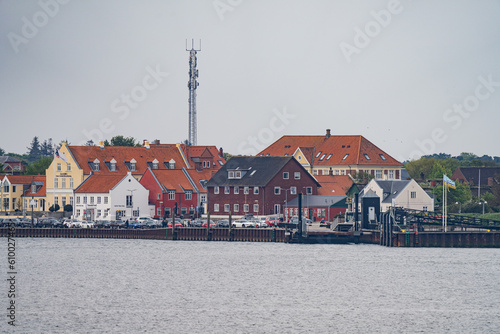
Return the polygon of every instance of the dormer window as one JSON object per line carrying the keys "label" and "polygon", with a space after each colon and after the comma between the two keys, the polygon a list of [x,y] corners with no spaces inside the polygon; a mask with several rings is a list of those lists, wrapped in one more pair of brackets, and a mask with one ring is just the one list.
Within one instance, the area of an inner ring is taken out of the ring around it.
{"label": "dormer window", "polygon": [[343,162],[349,155],[350,154],[346,154],[342,159]]}
{"label": "dormer window", "polygon": [[93,171],[99,171],[99,165],[100,161],[96,158],[93,162],[92,167]]}
{"label": "dormer window", "polygon": [[169,162],[169,169],[175,169],[175,163],[176,163],[174,159],[171,159]]}
{"label": "dormer window", "polygon": [[379,154],[379,155],[383,161],[386,161],[386,157],[382,154]]}
{"label": "dormer window", "polygon": [[369,156],[365,153],[364,156],[367,160],[371,160]]}
{"label": "dormer window", "polygon": [[138,170],[136,168],[136,160],[134,159],[133,158],[130,162],[130,171],[134,171]]}
{"label": "dormer window", "polygon": [[234,177],[234,171],[229,171],[228,173],[228,177],[229,179],[233,179]]}
{"label": "dormer window", "polygon": [[116,160],[113,158],[110,162],[110,171],[116,171]]}
{"label": "dormer window", "polygon": [[152,169],[158,169],[158,167],[159,163],[157,159],[154,159],[152,163]]}
{"label": "dormer window", "polygon": [[31,186],[31,193],[34,193],[32,194],[36,193],[36,188],[37,188],[35,184],[34,184],[32,185]]}

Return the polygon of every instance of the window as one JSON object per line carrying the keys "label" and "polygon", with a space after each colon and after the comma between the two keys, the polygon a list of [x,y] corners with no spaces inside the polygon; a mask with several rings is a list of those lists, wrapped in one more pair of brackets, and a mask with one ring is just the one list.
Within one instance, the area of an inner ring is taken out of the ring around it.
{"label": "window", "polygon": [[239,194],[239,186],[235,186],[234,189],[234,194]]}
{"label": "window", "polygon": [[74,205],[74,200],[73,196],[70,196],[70,205],[74,206],[72,205]]}
{"label": "window", "polygon": [[330,153],[326,159],[327,160],[328,160],[332,157],[332,153],[331,155]]}
{"label": "window", "polygon": [[281,212],[280,213],[281,205],[279,204],[275,204],[274,207],[274,213],[276,214],[280,214]]}
{"label": "window", "polygon": [[239,204],[234,204],[233,209],[234,212],[238,212],[239,210]]}
{"label": "window", "polygon": [[249,212],[249,204],[244,204],[244,212]]}
{"label": "window", "polygon": [[289,179],[289,173],[287,172],[283,172],[283,179]]}
{"label": "window", "polygon": [[56,196],[54,198],[54,203],[55,205],[59,205],[59,198],[60,197]]}
{"label": "window", "polygon": [[321,162],[324,158],[325,158],[326,154],[323,154],[320,159]]}
{"label": "window", "polygon": [[321,155],[322,151],[320,151],[316,154],[316,158],[317,158]]}
{"label": "window", "polygon": [[32,185],[31,186],[31,193],[36,193],[37,192],[37,188],[35,184],[34,184]]}
{"label": "window", "polygon": [[157,207],[156,215],[159,216],[161,216],[161,207]]}
{"label": "window", "polygon": [[97,159],[95,159],[93,163],[93,170],[95,171],[99,171],[99,165],[100,161]]}
{"label": "window", "polygon": [[346,154],[342,159],[342,161],[346,160],[346,159],[349,155],[350,154]]}
{"label": "window", "polygon": [[394,179],[394,170],[389,170],[389,179]]}
{"label": "window", "polygon": [[67,171],[71,171],[71,164],[69,163],[67,163]]}
{"label": "window", "polygon": [[168,191],[168,199],[171,200],[175,200],[175,190],[172,190]]}
{"label": "window", "polygon": [[131,208],[133,205],[132,199],[132,195],[126,195],[126,206],[127,208]]}
{"label": "window", "polygon": [[80,216],[80,209],[76,209],[76,216]]}
{"label": "window", "polygon": [[410,194],[410,196],[413,200],[414,199],[417,197],[417,193],[414,191],[413,190]]}
{"label": "window", "polygon": [[224,193],[226,194],[230,194],[230,187],[229,186],[225,186],[224,189]]}
{"label": "window", "polygon": [[380,158],[385,161],[386,161],[386,157],[382,154],[379,154]]}
{"label": "window", "polygon": [[205,203],[206,201],[206,197],[207,195],[205,194],[201,194],[200,197],[200,201],[201,203]]}
{"label": "window", "polygon": [[90,198],[90,204],[94,204],[94,198],[92,195]]}
{"label": "window", "polygon": [[214,194],[219,194],[219,187],[217,186],[215,187],[214,188]]}
{"label": "window", "polygon": [[187,208],[183,207],[181,209],[181,214],[184,215],[187,213]]}
{"label": "window", "polygon": [[341,175],[346,175],[346,170],[341,170]]}
{"label": "window", "polygon": [[57,163],[57,171],[61,171],[61,163]]}
{"label": "window", "polygon": [[66,187],[66,178],[62,178],[62,189],[65,189]]}
{"label": "window", "polygon": [[254,189],[254,194],[259,194],[259,188],[258,187],[254,187],[253,191]]}
{"label": "window", "polygon": [[70,189],[73,189],[74,187],[74,183],[73,178],[70,178]]}
{"label": "window", "polygon": [[280,195],[281,193],[281,188],[279,187],[275,187],[274,190],[274,194],[276,195]]}
{"label": "window", "polygon": [[191,191],[187,191],[185,194],[185,199],[187,200],[191,200],[192,198],[192,193]]}
{"label": "window", "polygon": [[17,186],[13,185],[12,188],[12,192],[15,193],[17,192]]}
{"label": "window", "polygon": [[9,187],[10,186],[6,185],[4,187],[4,192],[8,192],[7,193],[9,192]]}
{"label": "window", "polygon": [[249,188],[250,187],[246,186],[244,188],[244,194],[249,194]]}
{"label": "window", "polygon": [[371,160],[369,156],[365,153],[364,156],[367,160]]}
{"label": "window", "polygon": [[242,175],[241,171],[236,171],[235,174],[235,178],[237,179],[241,179]]}
{"label": "window", "polygon": [[254,204],[253,207],[253,211],[257,213],[259,210],[259,204]]}
{"label": "window", "polygon": [[157,200],[161,200],[161,193],[157,193]]}
{"label": "window", "polygon": [[313,191],[312,192],[312,187],[306,187],[306,194],[308,195],[312,195]]}
{"label": "window", "polygon": [[157,159],[155,159],[152,163],[152,169],[158,169],[159,164]]}
{"label": "window", "polygon": [[219,204],[215,203],[214,206],[214,212],[219,212]]}
{"label": "window", "polygon": [[228,177],[229,179],[233,179],[234,177],[234,171],[229,171],[228,173]]}
{"label": "window", "polygon": [[230,205],[228,204],[224,204],[224,212],[229,212],[230,208]]}
{"label": "window", "polygon": [[175,169],[175,161],[172,159],[169,163],[169,169]]}
{"label": "window", "polygon": [[335,170],[335,175],[340,175],[340,170],[338,169]]}
{"label": "window", "polygon": [[300,173],[301,172],[295,172],[294,174],[294,178],[295,180],[299,180],[301,176]]}
{"label": "window", "polygon": [[297,194],[297,188],[294,186],[290,188],[290,194],[293,195]]}
{"label": "window", "polygon": [[378,179],[382,179],[382,170],[376,170],[375,173],[375,178]]}
{"label": "window", "polygon": [[80,198],[82,197],[78,196],[76,198],[76,203],[79,204],[80,204]]}
{"label": "window", "polygon": [[108,198],[106,195],[104,198],[104,204],[108,204]]}
{"label": "window", "polygon": [[133,217],[139,217],[139,210],[133,210]]}
{"label": "window", "polygon": [[101,198],[99,195],[97,198],[97,204],[101,204]]}
{"label": "window", "polygon": [[54,188],[56,188],[57,190],[58,186],[58,178],[55,178],[54,181]]}
{"label": "window", "polygon": [[17,198],[13,198],[12,203],[12,210],[16,210],[16,206]]}
{"label": "window", "polygon": [[85,196],[83,196],[83,204],[87,204],[87,197]]}
{"label": "window", "polygon": [[427,206],[423,206],[423,211],[427,211]]}
{"label": "window", "polygon": [[134,160],[130,162],[130,170],[132,171],[136,171],[136,161]]}
{"label": "window", "polygon": [[116,163],[111,162],[110,165],[110,171],[116,171]]}
{"label": "window", "polygon": [[101,215],[101,211],[99,208],[97,211],[97,217],[100,217]]}
{"label": "window", "polygon": [[66,197],[64,197],[66,196],[62,197],[62,208],[63,206],[63,209],[66,204]]}

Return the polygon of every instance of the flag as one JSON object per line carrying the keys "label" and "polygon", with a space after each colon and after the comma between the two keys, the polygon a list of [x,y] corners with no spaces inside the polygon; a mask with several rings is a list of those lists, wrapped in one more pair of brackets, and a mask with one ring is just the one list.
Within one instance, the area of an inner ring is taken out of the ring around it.
{"label": "flag", "polygon": [[62,160],[67,163],[68,163],[68,161],[64,153],[58,149],[57,148],[54,155],[56,159],[57,158],[58,158]]}
{"label": "flag", "polygon": [[444,174],[443,175],[443,184],[450,188],[456,189],[455,182],[453,181]]}

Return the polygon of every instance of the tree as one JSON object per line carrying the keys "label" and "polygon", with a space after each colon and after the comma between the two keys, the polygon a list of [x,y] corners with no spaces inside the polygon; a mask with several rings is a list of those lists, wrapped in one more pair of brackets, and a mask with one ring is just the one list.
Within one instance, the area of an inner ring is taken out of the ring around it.
{"label": "tree", "polygon": [[110,142],[111,142],[111,146],[131,146],[129,147],[137,146],[140,144],[139,143],[135,141],[136,140],[132,137],[125,137],[120,135],[112,138]]}
{"label": "tree", "polygon": [[73,208],[71,204],[66,204],[63,209],[65,212],[72,212],[73,210]]}
{"label": "tree", "polygon": [[94,141],[91,139],[87,141],[84,146],[95,146]]}
{"label": "tree", "polygon": [[0,156],[4,156],[5,155],[5,151],[1,148],[0,149]]}
{"label": "tree", "polygon": [[27,153],[28,155],[28,160],[31,162],[37,160],[41,157],[41,153],[39,140],[37,136],[35,136],[32,141],[29,147],[27,147],[28,151]]}
{"label": "tree", "polygon": [[49,208],[50,213],[51,212],[56,212],[60,210],[60,206],[57,204],[55,204],[53,205]]}
{"label": "tree", "polygon": [[53,160],[53,159],[52,155],[51,157],[44,157],[37,160],[28,165],[28,166],[26,173],[28,175],[45,175],[46,169],[49,167]]}
{"label": "tree", "polygon": [[44,141],[40,146],[40,152],[41,156],[48,157],[50,157],[54,155],[54,147],[52,142],[52,138],[47,139],[49,140],[44,140]]}

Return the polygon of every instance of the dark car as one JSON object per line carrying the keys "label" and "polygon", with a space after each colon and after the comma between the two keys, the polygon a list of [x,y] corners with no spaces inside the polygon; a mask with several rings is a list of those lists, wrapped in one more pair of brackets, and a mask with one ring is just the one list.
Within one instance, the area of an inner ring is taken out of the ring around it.
{"label": "dark car", "polygon": [[227,220],[219,220],[217,223],[217,227],[229,228],[229,221]]}
{"label": "dark car", "polygon": [[126,222],[121,220],[111,220],[109,223],[109,228],[113,229],[126,228]]}

